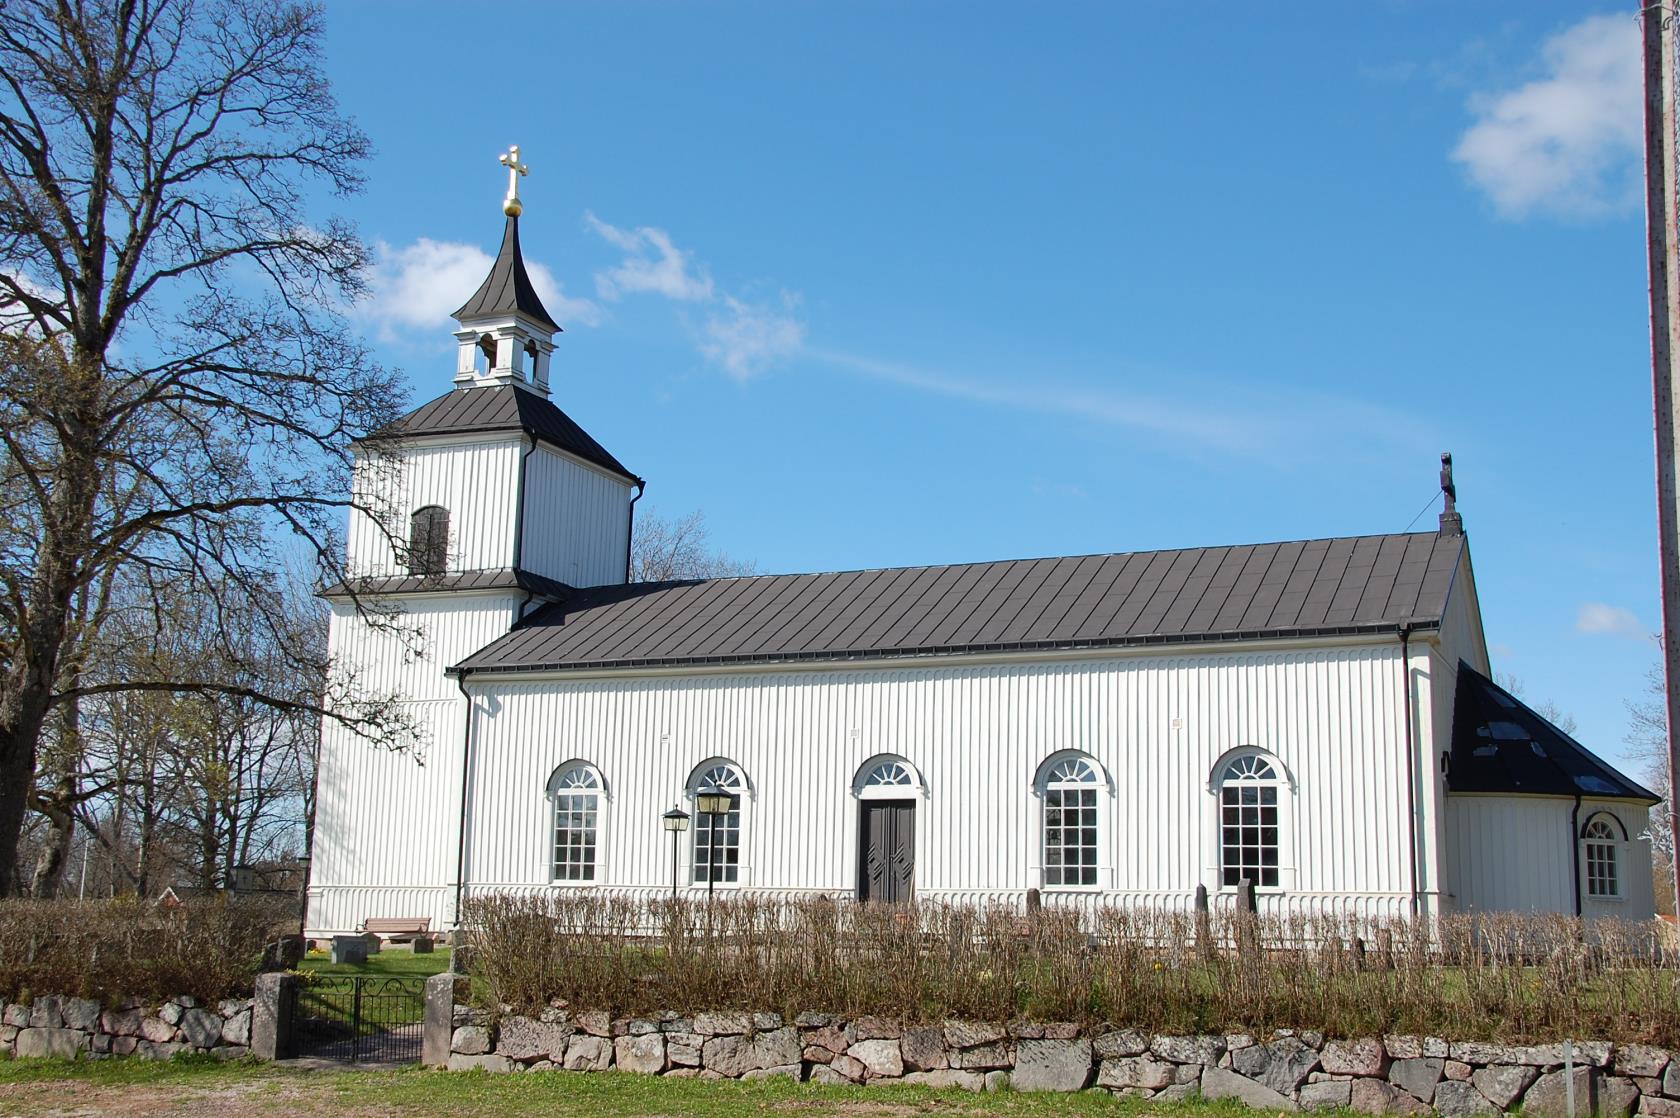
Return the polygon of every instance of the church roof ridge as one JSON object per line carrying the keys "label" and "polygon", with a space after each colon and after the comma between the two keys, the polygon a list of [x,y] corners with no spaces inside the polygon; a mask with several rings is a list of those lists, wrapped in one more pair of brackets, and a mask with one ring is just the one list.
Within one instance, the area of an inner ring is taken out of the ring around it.
{"label": "church roof ridge", "polygon": [[1259,541],[1231,544],[1187,545],[1181,547],[1119,551],[1007,556],[995,559],[796,571],[772,571],[660,581],[665,584],[726,581],[757,578],[814,577],[828,575],[885,573],[983,565],[1117,557],[1148,554],[1157,555],[1248,548],[1278,547],[1295,544],[1307,545],[1413,536],[1420,537],[1437,535],[1435,528],[1422,531],[1395,533],[1369,533],[1354,535]]}
{"label": "church roof ridge", "polygon": [[559,332],[561,328],[546,311],[525,267],[520,246],[517,213],[507,216],[501,248],[490,272],[472,297],[451,316],[459,321],[515,313],[522,314]]}
{"label": "church roof ridge", "polygon": [[597,586],[581,590],[533,614],[516,628],[450,669],[457,673],[615,669],[682,665],[854,660],[988,652],[1042,651],[1387,633],[1440,625],[1466,543],[1464,537],[1423,532],[1158,551],[1105,553],[977,563]]}

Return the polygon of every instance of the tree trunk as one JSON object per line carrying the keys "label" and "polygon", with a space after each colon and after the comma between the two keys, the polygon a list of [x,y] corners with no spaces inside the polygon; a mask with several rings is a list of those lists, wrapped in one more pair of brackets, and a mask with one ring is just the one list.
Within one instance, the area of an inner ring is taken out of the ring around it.
{"label": "tree trunk", "polygon": [[65,773],[59,777],[50,793],[36,807],[49,820],[49,830],[38,855],[30,892],[36,898],[53,898],[59,894],[74,835],[74,807],[78,790],[75,773]]}
{"label": "tree trunk", "polygon": [[17,855],[25,817],[33,794],[41,735],[51,707],[63,653],[73,624],[73,597],[85,583],[79,561],[89,553],[99,474],[95,445],[85,417],[96,414],[101,364],[85,344],[78,344],[66,373],[70,383],[65,392],[74,399],[62,452],[62,473],[46,507],[36,565],[12,663],[0,688],[0,897],[19,892]]}

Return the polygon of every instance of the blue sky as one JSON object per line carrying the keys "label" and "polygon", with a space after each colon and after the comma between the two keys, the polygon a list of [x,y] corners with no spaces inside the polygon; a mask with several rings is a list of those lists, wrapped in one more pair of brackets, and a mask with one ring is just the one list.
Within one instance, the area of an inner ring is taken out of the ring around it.
{"label": "blue sky", "polygon": [[1658,611],[1635,6],[1410,3],[1271,6],[615,3],[490,8],[466,21],[458,4],[336,3],[329,8],[328,61],[339,97],[376,143],[367,192],[340,205],[382,253],[374,296],[358,312],[386,359],[407,371],[416,404],[450,388],[452,311],[481,279],[500,235],[501,151],[517,141],[528,164],[522,238],[562,335],[554,399],[650,483],[646,504],[666,515],[704,509],[715,544],[769,572],[898,565],[1400,531],[1434,524],[1437,453],[1452,450],[1496,667],[1579,719],[1582,740],[1615,757],[1655,652]]}

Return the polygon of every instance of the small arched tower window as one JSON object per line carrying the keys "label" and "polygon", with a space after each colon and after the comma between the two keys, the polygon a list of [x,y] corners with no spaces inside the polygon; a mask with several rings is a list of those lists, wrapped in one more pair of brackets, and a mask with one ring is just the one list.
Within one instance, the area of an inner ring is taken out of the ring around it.
{"label": "small arched tower window", "polygon": [[1279,789],[1281,782],[1277,769],[1268,757],[1245,752],[1225,764],[1219,779],[1221,885],[1234,888],[1245,879],[1260,887],[1276,887],[1280,884]]}
{"label": "small arched tower window", "polygon": [[572,762],[557,769],[549,781],[548,789],[553,805],[551,880],[558,882],[592,882],[596,880],[601,796],[604,789],[600,775],[592,766],[581,762]]}
{"label": "small arched tower window", "polygon": [[522,349],[527,359],[526,379],[535,382],[537,378],[539,351],[535,343],[527,341]]}
{"label": "small arched tower window", "polygon": [[447,509],[434,505],[420,508],[412,514],[408,556],[408,569],[411,574],[424,575],[439,575],[447,570],[449,541],[449,514]]}
{"label": "small arched tower window", "polygon": [[483,334],[478,341],[478,346],[484,358],[484,364],[480,372],[487,373],[496,367],[497,348],[495,339],[490,334]]}
{"label": "small arched tower window", "polygon": [[1585,870],[1587,896],[1599,899],[1619,899],[1622,895],[1619,870],[1620,849],[1625,837],[1618,821],[1603,812],[1591,817],[1582,830],[1581,839],[1583,846],[1582,859]]}
{"label": "small arched tower window", "polygon": [[688,790],[691,798],[703,793],[717,792],[729,795],[729,810],[716,815],[697,814],[695,819],[692,869],[694,883],[734,884],[740,880],[742,829],[742,798],[747,789],[746,781],[740,769],[725,760],[702,765],[691,777]]}
{"label": "small arched tower window", "polygon": [[1043,843],[1043,881],[1046,888],[1092,887],[1098,885],[1099,863],[1099,790],[1103,782],[1095,763],[1087,756],[1074,754],[1053,759],[1040,774],[1040,789],[1043,801],[1042,837]]}

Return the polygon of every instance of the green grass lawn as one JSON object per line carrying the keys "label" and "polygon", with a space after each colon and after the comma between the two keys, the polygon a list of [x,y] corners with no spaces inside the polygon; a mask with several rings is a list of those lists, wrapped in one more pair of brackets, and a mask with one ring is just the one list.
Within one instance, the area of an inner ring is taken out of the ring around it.
{"label": "green grass lawn", "polygon": [[365,964],[335,965],[330,962],[330,955],[326,952],[309,952],[300,965],[300,971],[332,976],[425,977],[449,970],[451,953],[449,948],[440,946],[432,953],[417,954],[404,945],[387,947],[377,954],[370,954]]}
{"label": "green grass lawn", "polygon": [[121,1060],[92,1062],[0,1061],[0,1113],[105,1113],[107,1108],[132,1116],[306,1115],[312,1118],[347,1118],[396,1113],[447,1118],[589,1118],[667,1118],[673,1116],[809,1115],[813,1118],[910,1115],[971,1116],[1167,1116],[1171,1118],[1252,1118],[1253,1113],[1232,1103],[1193,1101],[1166,1103],[1112,1097],[1106,1093],[985,1095],[910,1087],[839,1088],[776,1080],[754,1083],[673,1079],[630,1074],[545,1072],[508,1075],[430,1071],[309,1071],[249,1063],[224,1064],[202,1058],[163,1063]]}

